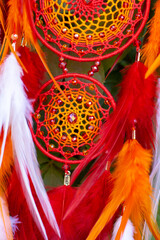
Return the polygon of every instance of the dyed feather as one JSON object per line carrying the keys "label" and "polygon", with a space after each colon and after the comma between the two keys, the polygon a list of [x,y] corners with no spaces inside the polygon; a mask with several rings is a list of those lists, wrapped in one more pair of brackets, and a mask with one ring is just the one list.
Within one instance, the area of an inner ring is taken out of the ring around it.
{"label": "dyed feather", "polygon": [[152,191],[149,178],[149,173],[152,160],[152,155],[150,150],[145,149],[135,140],[128,140],[124,145],[121,151],[118,156],[115,170],[113,174],[114,185],[113,190],[110,196],[110,200],[104,209],[100,217],[91,231],[86,240],[94,240],[99,234],[114,214],[118,207],[122,204],[124,204],[125,209],[123,213],[121,224],[117,233],[115,240],[119,240],[124,231],[129,218],[130,218],[135,228],[135,240],[141,239],[141,235],[143,223],[145,219],[152,233],[156,240],[160,239],[160,235],[154,222],[153,222],[151,210],[151,199]]}
{"label": "dyed feather", "polygon": [[44,77],[45,69],[37,53],[35,52],[31,52],[28,47],[27,47],[23,46],[25,47],[20,47],[18,50],[19,55],[20,53],[20,58],[22,62],[26,68],[27,69],[27,73],[24,71],[22,78],[22,80],[25,86],[25,88],[28,98],[33,99],[34,99],[41,85],[40,82],[43,78]]}
{"label": "dyed feather", "polygon": [[[56,218],[61,231],[61,239],[66,240],[81,240],[86,239],[91,229],[95,223],[101,212],[108,200],[108,197],[112,187],[112,183],[110,181],[110,175],[107,170],[88,193],[86,198],[69,218],[63,221],[63,217],[66,210],[71,203],[77,189],[69,186],[62,186],[48,191],[48,196],[50,200],[51,205],[55,213]],[[18,225],[19,230],[15,234],[15,239],[23,240],[27,240],[31,238],[33,240],[43,240],[43,236],[38,230],[28,209],[23,192],[17,177],[16,173],[14,172],[10,181],[10,185],[8,189],[8,199],[9,209],[12,216],[17,215],[20,222]],[[45,227],[47,233],[48,239],[52,239],[57,240],[59,239],[51,227],[48,223],[44,214],[37,200],[37,196],[35,195],[33,190],[34,199],[38,204],[38,210],[40,211]],[[110,240],[113,224],[114,219],[109,223],[101,234],[100,237],[101,240]],[[17,200],[17,190],[18,189],[19,197]]]}
{"label": "dyed feather", "polygon": [[46,240],[47,238],[44,227],[36,206],[31,190],[28,177],[28,175],[31,179],[37,195],[41,204],[46,215],[48,220],[59,236],[59,230],[51,207],[46,193],[44,188],[43,183],[38,166],[35,149],[31,134],[28,125],[27,120],[29,120],[32,109],[31,105],[25,94],[23,83],[21,79],[23,72],[21,68],[13,54],[11,53],[5,60],[1,66],[0,73],[0,109],[1,113],[0,124],[0,132],[2,131],[2,127],[4,133],[1,151],[0,160],[0,164],[1,166],[3,157],[6,138],[8,131],[9,127],[11,127],[11,135],[13,147],[15,158],[15,163],[16,169],[21,181],[26,197],[28,203],[37,224],[42,231]]}
{"label": "dyed feather", "polygon": [[120,85],[120,92],[119,92],[116,110],[112,113],[106,123],[103,125],[100,137],[101,137],[97,145],[81,164],[77,167],[72,176],[71,183],[72,184],[78,176],[81,171],[93,158],[101,153],[101,155],[109,155],[109,159],[113,160],[111,159],[116,155],[118,151],[123,145],[124,140],[126,132],[130,131],[131,126],[133,125],[135,118],[137,122],[136,126],[137,130],[137,138],[140,143],[145,147],[150,148],[153,142],[154,134],[152,124],[152,117],[154,112],[156,91],[156,79],[153,75],[146,79],[145,78],[145,74],[147,69],[142,62],[136,62],[128,68],[126,68],[124,72],[125,74],[122,82]]}
{"label": "dyed feather", "polygon": [[[6,140],[5,146],[4,153],[1,166],[0,169],[0,189],[4,191],[2,192],[5,192],[8,185],[9,178],[12,172],[12,168],[14,163],[13,161],[13,157],[12,144],[10,131],[9,133]],[[3,134],[1,131],[0,142],[0,154],[1,152],[1,148],[3,140]]]}
{"label": "dyed feather", "polygon": [[20,222],[18,218],[18,216],[11,217],[10,215],[11,227],[12,227],[13,237],[15,234],[17,230],[18,232],[18,224],[20,224]]}
{"label": "dyed feather", "polygon": [[[9,180],[9,178],[12,172],[13,160],[13,158],[12,145],[10,132],[7,137],[5,146],[2,164],[0,168],[0,225],[1,239],[6,240],[12,240],[13,238],[12,232],[11,223],[9,216],[9,212],[7,203],[4,195],[8,186]],[[1,151],[1,147],[3,139],[3,135],[1,132],[0,141],[0,153]]]}
{"label": "dyed feather", "polygon": [[[134,240],[134,227],[131,221],[129,219],[128,221],[123,234],[120,239],[121,240]],[[121,223],[122,219],[122,217],[119,217],[116,221],[115,225],[114,226],[112,238],[111,240],[115,240],[116,238],[117,233]]]}
{"label": "dyed feather", "polygon": [[[10,176],[10,183],[7,190],[7,198],[9,209],[10,214],[12,218],[16,216],[18,219],[18,226],[17,224],[18,229],[14,234],[14,239],[23,240],[29,240],[27,239],[37,240],[33,226],[35,226],[36,231],[38,231],[37,229],[31,213],[27,204],[25,196],[20,182],[16,172],[14,168],[11,178]],[[38,202],[37,206],[39,211],[39,202],[35,193],[34,189],[33,187],[32,192],[33,195],[36,203],[36,201]],[[44,223],[45,225],[47,222],[48,226],[49,224],[46,218],[45,217],[46,223]],[[43,209],[41,217],[43,217],[44,216]],[[44,240],[44,238],[42,234],[42,239]],[[17,196],[17,191],[18,193],[18,199]],[[56,236],[55,232],[53,231],[55,235]],[[52,229],[51,225],[50,228]]]}
{"label": "dyed feather", "polygon": [[[157,218],[159,202],[160,200],[160,93],[159,95],[160,87],[160,78],[158,81],[158,85],[157,87],[158,91],[157,95],[158,95],[157,105],[156,120],[156,132],[155,147],[154,158],[151,175],[150,174],[150,179],[153,189],[153,200],[152,209],[153,215],[155,219]],[[145,223],[143,234],[145,236],[145,240],[151,240],[152,237],[150,232],[146,224]]]}
{"label": "dyed feather", "polygon": [[160,54],[159,54],[153,63],[149,68],[147,72],[146,73],[145,78],[147,78],[156,71],[156,70],[160,65]]}
{"label": "dyed feather", "polygon": [[157,57],[160,51],[160,30],[159,32],[160,26],[160,20],[159,22],[160,14],[160,0],[157,0],[154,6],[155,12],[154,16],[152,18],[149,23],[147,34],[149,35],[147,39],[147,41],[144,45],[142,49],[142,60],[147,67],[149,68],[153,63]]}
{"label": "dyed feather", "polygon": [[145,80],[145,75],[147,68],[140,62],[136,62],[125,70],[125,74],[122,81],[120,85],[120,92],[119,92],[116,110],[111,114],[109,118],[103,126],[100,133],[100,137],[99,141],[92,151],[88,155],[85,160],[80,163],[73,173],[71,180],[71,184],[73,184],[80,173],[87,165],[92,160],[98,156],[89,176],[84,182],[80,189],[84,188],[80,195],[77,191],[77,196],[74,200],[72,204],[66,214],[71,214],[79,204],[93,185],[98,178],[103,174],[107,162],[111,162],[121,149],[123,145],[126,134],[130,139],[130,130],[133,125],[135,119],[136,119],[137,139],[143,147],[150,148],[154,141],[154,132],[152,124],[152,117],[154,113],[156,90],[156,79],[153,75],[146,79]]}
{"label": "dyed feather", "polygon": [[8,208],[7,202],[5,198],[4,194],[1,190],[0,195],[0,234],[1,234],[0,236],[2,240],[13,240],[13,238],[11,224]]}

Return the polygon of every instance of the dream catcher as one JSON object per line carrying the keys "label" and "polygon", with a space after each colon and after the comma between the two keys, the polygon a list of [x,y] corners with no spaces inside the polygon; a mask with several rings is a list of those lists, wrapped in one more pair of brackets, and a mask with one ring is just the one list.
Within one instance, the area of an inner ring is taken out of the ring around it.
{"label": "dream catcher", "polygon": [[[122,51],[132,43],[137,37],[143,28],[147,19],[150,5],[150,1],[120,1],[96,1],[92,0],[68,1],[56,1],[41,0],[37,1],[33,1],[33,8],[35,28],[37,34],[39,38],[46,46],[59,55],[73,60],[82,61],[96,61],[97,59],[101,60],[112,56]],[[41,35],[39,33],[41,29]]]}
{"label": "dream catcher", "polygon": [[[71,1],[60,1],[47,0],[29,1],[25,0],[23,5],[23,15],[27,16],[31,34],[26,31],[25,27],[21,27],[23,31],[24,44],[31,43],[35,48],[52,79],[44,84],[37,93],[33,105],[34,110],[30,127],[33,138],[38,148],[51,159],[64,163],[64,186],[51,190],[48,195],[59,226],[61,239],[117,239],[140,239],[144,220],[146,221],[155,238],[159,240],[159,233],[151,215],[151,187],[149,181],[149,173],[152,157],[150,149],[153,143],[154,134],[151,120],[154,112],[154,104],[156,88],[156,79],[152,76],[145,79],[147,69],[140,61],[140,43],[137,39],[147,20],[150,8],[150,0],[120,1],[97,1],[93,0]],[[102,60],[123,52],[134,41],[137,53],[136,63],[124,71],[124,77],[121,84],[116,108],[114,100],[109,92],[102,84],[92,77],[99,69]],[[42,43],[59,56],[58,66],[62,69],[63,74],[54,78],[46,64],[42,53],[37,41],[36,35]],[[67,63],[64,58],[81,62],[94,61],[94,65],[89,70],[87,75],[76,73],[68,73]],[[71,187],[81,172],[92,161],[93,165],[86,179],[78,189]],[[48,224],[44,224],[46,229],[48,238],[60,239]],[[36,196],[33,195],[44,223],[46,217],[42,211]],[[78,164],[72,176],[70,181],[70,164]],[[112,234],[113,223],[121,211],[121,215]],[[19,61],[23,69],[28,68],[24,58]],[[115,170],[110,174],[110,167],[116,157]],[[144,189],[145,197],[142,198],[140,189]],[[37,231],[38,240],[43,236]],[[23,232],[27,231],[24,224]],[[18,10],[22,8],[17,4]],[[135,185],[139,181],[138,187]],[[23,217],[19,220],[24,221]]]}

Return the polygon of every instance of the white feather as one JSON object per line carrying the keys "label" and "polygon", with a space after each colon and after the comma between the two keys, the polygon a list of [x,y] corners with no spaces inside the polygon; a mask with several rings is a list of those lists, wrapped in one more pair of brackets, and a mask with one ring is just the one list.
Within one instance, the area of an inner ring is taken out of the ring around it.
{"label": "white feather", "polygon": [[[36,156],[36,152],[30,131],[27,121],[30,117],[32,109],[31,104],[27,98],[21,78],[23,74],[23,72],[14,55],[11,53],[5,60],[1,67],[0,74],[0,133],[3,127],[4,134],[3,143],[4,147],[9,126],[11,127],[11,133],[13,148],[15,156],[15,162],[16,170],[20,178],[27,201],[30,209],[35,220],[45,239],[47,239],[46,232],[37,208],[31,191],[29,180],[28,176],[30,176],[37,195],[46,216],[49,222],[59,236],[60,236],[59,228],[56,221],[54,214],[44,187],[39,168]],[[4,152],[2,147],[0,159],[0,164],[1,164],[3,157]]]}
{"label": "white feather", "polygon": [[21,223],[18,218],[18,216],[13,216],[15,217],[10,216],[11,225],[13,234],[14,236],[15,234],[18,229],[18,224],[20,224]]}
{"label": "white feather", "polygon": [[[152,209],[153,215],[155,219],[157,218],[158,208],[160,200],[160,79],[159,77],[157,87],[158,91],[157,96],[158,94],[158,97],[156,109],[157,109],[156,116],[156,130],[155,149],[153,162],[152,171],[150,175],[150,179],[153,190]],[[152,239],[152,235],[146,223],[145,223],[143,232],[143,236],[145,236],[145,240],[150,240]]]}
{"label": "white feather", "polygon": [[[134,240],[134,227],[131,221],[129,219],[126,225],[125,229],[122,235],[121,236],[120,240]],[[115,240],[117,233],[121,223],[122,217],[119,217],[114,225],[113,233],[112,238],[111,240]]]}
{"label": "white feather", "polygon": [[0,203],[1,207],[0,216],[0,239],[3,240],[13,240],[12,230],[11,226],[11,222],[10,220],[8,207],[5,197],[0,196]]}

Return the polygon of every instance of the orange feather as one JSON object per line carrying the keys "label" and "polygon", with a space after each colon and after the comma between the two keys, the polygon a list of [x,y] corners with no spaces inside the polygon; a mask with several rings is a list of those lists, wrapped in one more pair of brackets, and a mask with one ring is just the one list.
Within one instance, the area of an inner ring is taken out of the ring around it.
{"label": "orange feather", "polygon": [[[4,192],[5,192],[10,175],[11,176],[13,164],[14,164],[13,159],[12,143],[11,138],[11,134],[9,133],[6,140],[5,148],[3,158],[2,164],[0,168],[0,185]],[[0,153],[1,151],[1,147],[3,139],[3,134],[1,134],[0,139]]]}
{"label": "orange feather", "polygon": [[3,191],[0,191],[0,227],[1,235],[1,239],[13,240],[13,236],[11,224],[9,213],[8,205],[6,199],[5,195],[4,195]]}
{"label": "orange feather", "polygon": [[120,205],[123,204],[124,208],[124,212],[122,218],[121,224],[116,237],[116,240],[120,240],[120,238],[125,228],[127,222],[130,217],[135,229],[135,240],[141,240],[141,233],[144,220],[146,220],[149,227],[156,240],[160,239],[160,234],[157,227],[152,218],[151,207],[151,201],[152,189],[150,184],[149,175],[151,165],[152,161],[152,155],[150,150],[145,149],[139,144],[137,140],[128,140],[124,145],[117,158],[115,171],[113,172],[113,176],[114,186],[110,198],[108,205],[103,210],[101,215],[86,240],[94,240],[99,234],[114,214]]}
{"label": "orange feather", "polygon": [[155,9],[155,13],[151,20],[150,20],[148,28],[147,34],[149,34],[148,40],[144,45],[142,49],[142,60],[147,67],[149,68],[155,60],[157,57],[160,51],[160,30],[159,32],[160,26],[160,0],[157,0],[154,7]]}

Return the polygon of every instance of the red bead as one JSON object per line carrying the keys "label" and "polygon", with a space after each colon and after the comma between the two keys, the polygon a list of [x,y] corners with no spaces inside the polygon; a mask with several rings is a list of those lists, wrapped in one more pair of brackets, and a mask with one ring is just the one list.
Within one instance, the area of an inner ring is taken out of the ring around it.
{"label": "red bead", "polygon": [[62,106],[63,105],[63,101],[60,99],[58,99],[57,102],[59,106]]}
{"label": "red bead", "polygon": [[114,41],[113,44],[116,48],[117,47],[119,46],[119,42],[118,41]]}
{"label": "red bead", "polygon": [[54,133],[56,134],[60,132],[60,129],[58,127],[54,129]]}
{"label": "red bead", "polygon": [[127,29],[126,32],[127,36],[128,35],[132,34],[132,30],[131,29]]}
{"label": "red bead", "polygon": [[[67,171],[69,171],[71,169],[70,165],[66,164],[65,163],[62,167],[62,170]],[[70,150],[69,152],[71,153]]]}
{"label": "red bead", "polygon": [[77,142],[77,136],[72,136],[72,142]]}
{"label": "red bead", "polygon": [[71,113],[68,115],[68,119],[69,123],[73,124],[77,122],[77,115],[75,113]]}
{"label": "red bead", "polygon": [[93,116],[87,116],[87,119],[90,121],[95,120],[95,117]]}
{"label": "red bead", "polygon": [[93,131],[94,130],[94,126],[90,125],[88,126],[88,130]]}
{"label": "red bead", "polygon": [[64,133],[61,138],[62,141],[66,141],[67,137]]}
{"label": "red bead", "polygon": [[67,98],[70,100],[72,100],[72,98],[71,94],[67,94]]}
{"label": "red bead", "polygon": [[77,33],[74,34],[74,39],[77,39],[75,40],[79,39],[79,34]]}
{"label": "red bead", "polygon": [[117,18],[122,21],[125,19],[125,16],[123,15],[121,15]]}
{"label": "red bead", "polygon": [[43,130],[42,132],[41,130],[39,133],[40,136],[43,136],[44,134]]}
{"label": "red bead", "polygon": [[127,2],[123,2],[123,8],[128,8],[129,4]]}
{"label": "red bead", "polygon": [[61,56],[59,59],[60,62],[64,62],[65,58],[64,60],[64,57]]}
{"label": "red bead", "polygon": [[53,108],[50,110],[51,111],[49,112],[54,114],[58,112],[57,109]]}
{"label": "red bead", "polygon": [[87,40],[90,41],[92,40],[92,35],[87,35]]}
{"label": "red bead", "polygon": [[49,41],[52,39],[52,35],[48,34],[46,37],[46,40]]}
{"label": "red bead", "polygon": [[81,54],[81,56],[85,55],[85,51],[82,49],[81,48],[78,52],[80,56]]}
{"label": "red bead", "polygon": [[91,65],[91,70],[94,72],[98,72],[99,70],[97,66],[93,65],[92,67]]}
{"label": "red bead", "polygon": [[93,76],[94,74],[94,72],[90,70],[88,73],[89,76]]}
{"label": "red bead", "polygon": [[141,41],[138,39],[133,42],[133,46],[137,47],[141,45]]}
{"label": "red bead", "polygon": [[117,29],[115,25],[112,25],[110,28],[111,31],[115,31]]}
{"label": "red bead", "polygon": [[104,99],[104,104],[107,105],[109,105],[109,101],[106,99],[105,101]]}
{"label": "red bead", "polygon": [[104,38],[105,37],[105,33],[104,32],[100,32],[102,33],[99,33],[99,37]]}
{"label": "red bead", "polygon": [[95,64],[97,67],[100,66],[101,62],[100,61],[96,61]]}
{"label": "red bead", "polygon": [[53,12],[53,8],[51,7],[50,7],[47,9],[48,13],[52,13]]}
{"label": "red bead", "polygon": [[91,100],[90,102],[89,100],[85,105],[86,108],[89,108],[92,104]]}
{"label": "red bead", "polygon": [[65,62],[60,62],[59,64],[59,68],[64,69],[66,67],[67,63]]}
{"label": "red bead", "polygon": [[64,68],[63,71],[65,74],[68,73],[68,68]]}
{"label": "red bead", "polygon": [[55,17],[52,21],[52,22],[55,26],[58,22],[58,21]]}
{"label": "red bead", "polygon": [[68,30],[66,29],[68,28],[64,28],[60,31],[64,34],[66,34]]}
{"label": "red bead", "polygon": [[75,79],[73,79],[72,82],[73,85],[77,85],[77,80]]}
{"label": "red bead", "polygon": [[56,122],[56,120],[54,119],[52,119],[49,121],[51,125],[55,124]]}
{"label": "red bead", "polygon": [[58,9],[58,7],[56,3],[54,5],[55,10],[56,9]]}
{"label": "red bead", "polygon": [[141,15],[142,14],[139,13],[135,14],[135,18],[138,19],[142,18],[141,17]]}
{"label": "red bead", "polygon": [[77,100],[77,102],[81,103],[82,102],[82,98],[84,98],[80,95],[79,95],[76,100]]}

